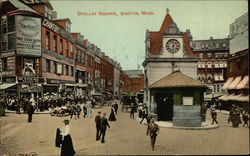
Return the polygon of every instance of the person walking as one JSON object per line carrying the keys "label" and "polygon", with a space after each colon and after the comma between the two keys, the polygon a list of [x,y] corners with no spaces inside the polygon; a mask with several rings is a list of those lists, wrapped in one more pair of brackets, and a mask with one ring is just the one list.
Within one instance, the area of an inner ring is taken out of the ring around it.
{"label": "person walking", "polygon": [[115,112],[113,108],[111,106],[111,112],[108,119],[110,121],[116,121],[115,113],[113,112]]}
{"label": "person walking", "polygon": [[100,134],[99,138],[101,138],[101,143],[104,143],[105,141],[104,137],[105,139],[105,137],[107,125],[110,129],[110,126],[106,117],[106,113],[103,113],[103,116],[100,121]]}
{"label": "person walking", "polygon": [[92,111],[91,102],[88,102],[87,107],[87,117],[90,118],[92,117]]}
{"label": "person walking", "polygon": [[62,140],[61,152],[60,156],[73,156],[75,154],[75,150],[74,149],[72,139],[70,135],[70,131],[69,122],[71,121],[67,120],[65,120],[63,121],[65,125],[64,126],[61,130]]}
{"label": "person walking", "polygon": [[70,118],[71,120],[74,114],[75,121],[76,119],[76,113],[77,115],[76,111],[76,107],[73,103],[71,106],[70,116],[71,114]]}
{"label": "person walking", "polygon": [[80,118],[81,108],[80,104],[77,104],[76,109],[77,113],[77,117]]}
{"label": "person walking", "polygon": [[87,108],[85,104],[83,106],[83,117],[85,118],[87,114]]}
{"label": "person walking", "polygon": [[131,105],[130,118],[130,119],[133,118],[134,119],[135,108],[135,104],[133,102]]}
{"label": "person walking", "polygon": [[32,116],[35,110],[31,103],[30,102],[27,106],[28,122],[32,122]]}
{"label": "person walking", "polygon": [[149,135],[150,137],[151,145],[153,152],[155,147],[156,138],[159,133],[159,127],[155,122],[154,118],[153,117],[148,125],[146,134],[147,136]]}
{"label": "person walking", "polygon": [[145,118],[147,120],[147,124],[149,122],[148,119],[148,111],[146,107],[144,107],[142,114],[142,119],[140,123],[141,124]]}
{"label": "person walking", "polygon": [[247,112],[245,110],[242,115],[242,118],[244,122],[243,125],[244,128],[246,124],[247,128],[248,126],[248,122],[249,118]]}
{"label": "person walking", "polygon": [[211,115],[213,120],[212,121],[212,126],[215,121],[217,125],[218,123],[217,118],[217,114],[213,108]]}
{"label": "person walking", "polygon": [[100,123],[101,119],[101,111],[98,111],[98,113],[95,118],[96,128],[96,141],[100,139],[99,136],[100,138],[100,129],[101,121]]}
{"label": "person walking", "polygon": [[114,105],[115,116],[116,114],[117,116],[118,106],[117,101]]}

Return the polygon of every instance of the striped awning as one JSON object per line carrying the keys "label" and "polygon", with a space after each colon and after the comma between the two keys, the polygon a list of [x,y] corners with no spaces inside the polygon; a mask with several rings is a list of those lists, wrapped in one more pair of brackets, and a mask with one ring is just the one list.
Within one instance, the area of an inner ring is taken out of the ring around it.
{"label": "striped awning", "polygon": [[239,76],[235,78],[233,82],[231,82],[227,88],[228,90],[232,89],[236,89],[236,86],[240,83],[241,79],[241,76]]}
{"label": "striped awning", "polygon": [[229,77],[223,86],[222,89],[224,90],[228,89],[227,88],[231,83],[234,79],[235,78],[231,77],[230,78]]}
{"label": "striped awning", "polygon": [[249,87],[248,88],[249,81],[249,77],[247,76],[245,76],[241,82],[236,86],[236,89],[248,89]]}

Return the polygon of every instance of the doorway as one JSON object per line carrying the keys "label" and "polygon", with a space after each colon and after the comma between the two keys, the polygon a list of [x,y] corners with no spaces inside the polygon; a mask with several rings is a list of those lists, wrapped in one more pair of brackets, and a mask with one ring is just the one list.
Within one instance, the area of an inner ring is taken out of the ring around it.
{"label": "doorway", "polygon": [[155,98],[157,105],[157,111],[158,117],[158,121],[172,121],[173,115],[173,94],[169,93],[157,93],[155,94]]}

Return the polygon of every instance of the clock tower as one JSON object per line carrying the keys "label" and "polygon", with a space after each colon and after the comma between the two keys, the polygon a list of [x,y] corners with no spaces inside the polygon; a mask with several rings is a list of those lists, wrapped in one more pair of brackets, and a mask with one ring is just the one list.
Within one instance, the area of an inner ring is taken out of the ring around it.
{"label": "clock tower", "polygon": [[168,28],[169,29],[166,29],[162,36],[163,39],[161,56],[159,57],[174,58],[183,58],[185,53],[184,54],[183,41],[183,32],[180,32],[178,27],[177,27],[176,23],[172,22],[171,23]]}

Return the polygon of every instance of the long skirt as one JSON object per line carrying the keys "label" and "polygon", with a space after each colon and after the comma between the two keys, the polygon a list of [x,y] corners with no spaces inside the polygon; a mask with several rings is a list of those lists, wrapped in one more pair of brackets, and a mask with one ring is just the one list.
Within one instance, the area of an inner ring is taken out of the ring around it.
{"label": "long skirt", "polygon": [[66,135],[65,137],[64,135],[64,140],[62,142],[61,152],[61,156],[72,156],[76,153],[75,152],[73,145],[72,140],[70,135]]}
{"label": "long skirt", "polygon": [[110,121],[116,121],[116,118],[114,114],[112,113],[111,113],[108,119]]}

